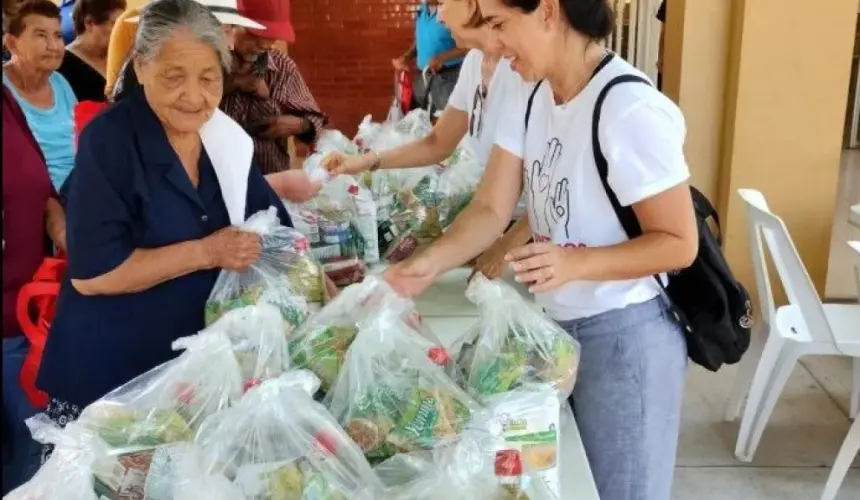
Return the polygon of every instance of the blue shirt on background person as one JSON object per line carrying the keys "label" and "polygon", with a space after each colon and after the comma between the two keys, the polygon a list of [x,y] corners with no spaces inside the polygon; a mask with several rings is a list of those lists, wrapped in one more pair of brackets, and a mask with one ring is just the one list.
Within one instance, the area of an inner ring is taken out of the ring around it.
{"label": "blue shirt on background person", "polygon": [[[199,162],[199,183],[195,188],[169,143],[161,124],[139,88],[92,120],[81,134],[74,173],[64,191],[67,196],[68,274],[62,285],[55,318],[47,342],[37,385],[53,398],[83,408],[105,394],[175,356],[170,346],[176,339],[197,333],[204,328],[204,307],[220,271],[215,269],[197,271],[132,294],[84,296],[71,284],[71,280],[85,280],[105,274],[123,263],[137,249],[154,249],[185,241],[202,239],[230,225],[230,218],[212,161],[204,149]],[[284,207],[257,167],[250,165],[245,208],[246,216],[275,205],[282,224],[292,225]]]}
{"label": "blue shirt on background person", "polygon": [[57,72],[52,72],[48,79],[53,95],[53,104],[50,108],[44,109],[35,106],[21,96],[15,86],[10,82],[4,73],[3,79],[4,83],[10,90],[24,113],[30,128],[44,154],[53,186],[58,192],[62,187],[74,166],[75,158],[74,129],[74,110],[77,100],[70,85],[63,75]]}
{"label": "blue shirt on background person", "polygon": [[[449,29],[438,19],[438,8],[432,8],[423,1],[418,8],[415,26],[416,56],[416,65],[422,71],[426,69],[432,59],[457,47]],[[443,67],[452,67],[459,66],[464,59],[461,57],[444,62]]]}

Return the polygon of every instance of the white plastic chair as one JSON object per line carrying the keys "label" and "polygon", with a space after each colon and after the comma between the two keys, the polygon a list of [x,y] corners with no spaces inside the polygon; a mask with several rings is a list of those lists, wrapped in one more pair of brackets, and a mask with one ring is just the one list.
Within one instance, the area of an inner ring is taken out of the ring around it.
{"label": "white plastic chair", "polygon": [[[855,418],[854,422],[851,427],[843,443],[837,456],[821,497],[821,500],[835,500],[842,483],[848,471],[854,460],[860,451],[860,419]],[[860,293],[860,241],[849,241],[847,244],[857,252],[857,264],[855,267],[855,276],[857,281],[858,293]],[[858,365],[856,357],[854,366],[856,374],[856,369]],[[857,302],[860,303],[860,297]]]}
{"label": "white plastic chair", "polygon": [[[760,295],[760,306],[762,310],[762,317],[753,328],[750,345],[747,352],[738,365],[738,369],[724,416],[725,421],[732,422],[740,417],[750,389],[755,371],[763,353],[765,342],[771,331],[771,323],[774,315],[772,298],[768,292],[767,296]],[[849,409],[849,418],[856,419],[860,411],[860,358],[853,359],[852,382]],[[858,290],[860,290],[860,265],[854,268],[857,276]],[[850,245],[858,242],[849,242]],[[753,252],[757,251],[753,247]]]}
{"label": "white plastic chair", "polygon": [[[762,305],[762,314],[770,328],[750,389],[740,428],[735,454],[738,459],[745,462],[751,462],[777,400],[800,357],[808,355],[833,355],[860,358],[860,305],[844,304],[822,304],[809,276],[782,220],[771,212],[763,195],[757,190],[738,190],[747,206],[750,245],[758,294]],[[769,251],[789,300],[788,305],[776,309],[765,258],[765,245]]]}

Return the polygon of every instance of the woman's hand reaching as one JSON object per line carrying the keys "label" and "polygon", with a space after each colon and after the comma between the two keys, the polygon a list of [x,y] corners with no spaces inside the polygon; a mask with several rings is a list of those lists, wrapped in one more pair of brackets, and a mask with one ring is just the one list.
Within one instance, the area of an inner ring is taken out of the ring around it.
{"label": "woman's hand reaching", "polygon": [[287,200],[294,203],[304,203],[315,197],[319,192],[322,186],[319,182],[313,182],[304,170],[287,170],[287,171],[266,175],[266,179],[279,198]]}
{"label": "woman's hand reaching", "polygon": [[261,238],[258,234],[240,230],[232,226],[220,230],[202,240],[204,248],[208,258],[209,268],[220,268],[233,271],[242,271],[258,261],[260,257],[262,246]]}
{"label": "woman's hand reaching", "polygon": [[418,255],[390,267],[384,272],[383,277],[400,295],[406,298],[413,298],[421,294],[432,285],[439,273],[437,268],[431,261],[423,255]]}
{"label": "woman's hand reaching", "polygon": [[364,155],[348,155],[338,152],[331,152],[323,160],[322,166],[330,173],[332,177],[343,174],[348,175],[356,175],[368,170],[373,166],[375,159],[372,155],[362,154]]}

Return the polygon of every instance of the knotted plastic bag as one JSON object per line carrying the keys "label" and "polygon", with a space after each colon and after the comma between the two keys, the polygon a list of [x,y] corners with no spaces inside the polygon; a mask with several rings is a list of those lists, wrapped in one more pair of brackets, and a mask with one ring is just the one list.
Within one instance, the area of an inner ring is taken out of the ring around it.
{"label": "knotted plastic bag", "polygon": [[388,308],[392,304],[405,301],[383,280],[370,276],[361,283],[347,287],[318,313],[313,316],[290,336],[289,350],[293,367],[311,370],[321,381],[322,391],[327,392],[335,381],[345,361],[348,350],[358,332],[358,323],[377,308]]}
{"label": "knotted plastic bag", "polygon": [[278,377],[289,368],[289,356],[287,339],[284,333],[284,321],[277,307],[269,304],[259,304],[229,311],[206,329],[203,333],[223,333],[230,339],[241,373],[244,389],[258,384],[262,381]]}
{"label": "knotted plastic bag", "polygon": [[[185,350],[180,356],[138,377],[85,408],[77,422],[82,427],[98,436],[110,449],[108,454],[97,460],[93,467],[93,479],[97,494],[109,498],[120,498],[158,500],[172,500],[149,492],[155,487],[151,485],[150,469],[170,460],[176,448],[192,441],[196,430],[205,418],[227,407],[242,396],[242,375],[230,340],[224,333],[200,333],[175,341],[174,350]],[[164,484],[159,478],[155,483]]]}
{"label": "knotted plastic bag", "polygon": [[458,435],[469,422],[476,403],[456,385],[446,372],[450,358],[440,343],[429,340],[405,319],[410,304],[406,302],[392,302],[383,306],[375,307],[376,311],[358,323],[358,333],[347,354],[346,361],[325,401],[334,416],[374,464],[396,454],[432,448]]}
{"label": "knotted plastic bag", "polygon": [[44,415],[40,414],[25,421],[35,440],[40,443],[54,445],[54,450],[50,458],[28,482],[20,486],[4,497],[8,500],[97,500],[93,480],[93,465],[99,459],[107,455],[109,448],[95,433],[75,422],[69,423],[63,430]]}
{"label": "knotted plastic bag", "polygon": [[308,156],[303,163],[303,169],[308,176],[311,182],[321,184],[329,181],[331,177],[328,171],[324,166],[324,163],[327,153],[316,152]]}
{"label": "knotted plastic bag", "polygon": [[512,287],[500,280],[489,280],[479,273],[472,280],[466,292],[467,298],[478,306],[480,313],[480,320],[470,339],[464,346],[458,361],[473,391],[482,398],[533,384],[552,384],[563,399],[572,392],[579,362],[580,346],[569,334],[535,307],[530,304]]}
{"label": "knotted plastic bag", "polygon": [[244,493],[245,497],[262,500],[305,499],[333,500],[362,499],[368,494],[379,490],[375,474],[357,446],[350,440],[325,408],[310,397],[319,382],[309,371],[289,372],[277,379],[267,381],[249,391],[238,404],[207,419],[194,440],[205,458],[207,474],[222,474]]}
{"label": "knotted plastic bag", "polygon": [[289,329],[301,324],[309,313],[308,302],[323,302],[325,298],[324,276],[321,267],[309,254],[310,244],[307,237],[295,230],[281,225],[274,207],[251,216],[239,229],[261,235],[262,249],[259,261],[242,272],[222,271],[215,284],[206,305],[205,313],[207,325],[212,323],[227,311],[260,303],[270,303],[279,309]]}
{"label": "knotted plastic bag", "polygon": [[196,429],[206,417],[227,407],[242,395],[243,382],[239,365],[230,339],[222,332],[199,334],[177,340],[173,343],[174,350],[185,350],[180,356],[159,366],[125,384],[84,409],[78,421],[82,426],[98,435],[113,449],[151,448],[166,444],[190,441]]}

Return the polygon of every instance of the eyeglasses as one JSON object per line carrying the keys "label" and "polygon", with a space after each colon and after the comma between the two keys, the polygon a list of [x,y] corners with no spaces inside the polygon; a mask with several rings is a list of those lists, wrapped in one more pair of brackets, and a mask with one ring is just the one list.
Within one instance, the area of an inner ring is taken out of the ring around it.
{"label": "eyeglasses", "polygon": [[476,88],[473,100],[473,104],[469,119],[469,134],[473,137],[480,137],[482,129],[483,119],[483,114],[484,102],[486,98],[488,90],[486,85],[482,83]]}

